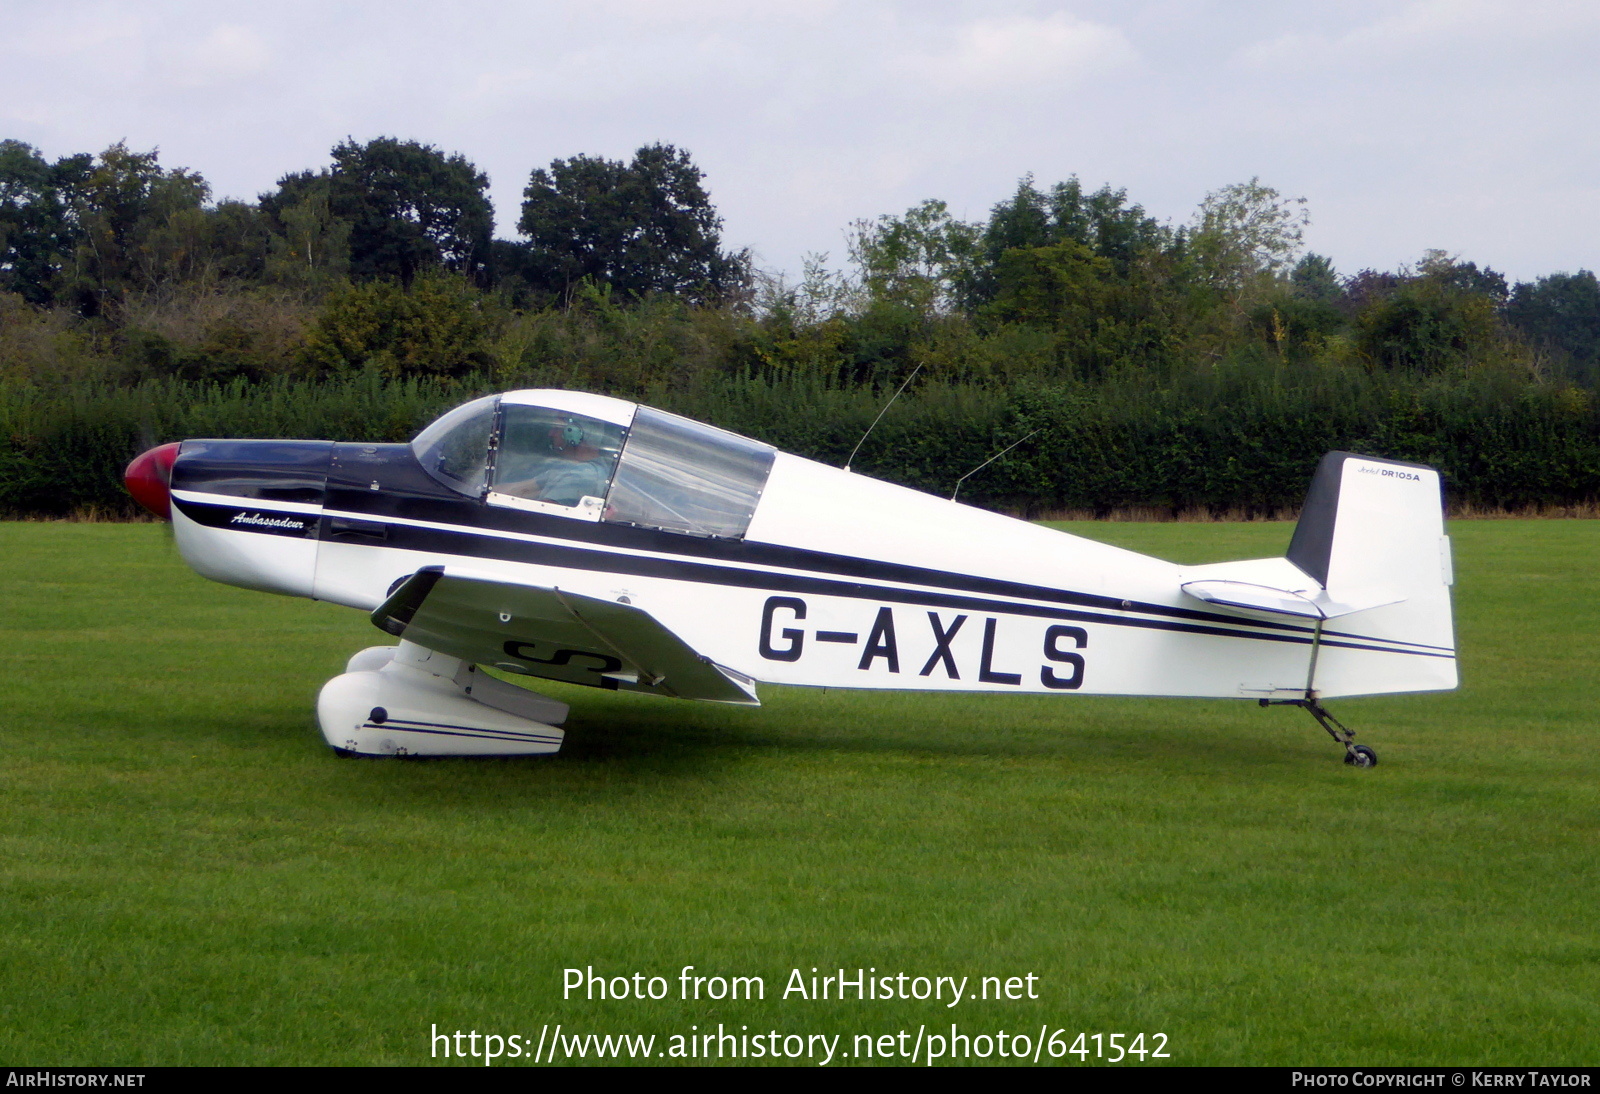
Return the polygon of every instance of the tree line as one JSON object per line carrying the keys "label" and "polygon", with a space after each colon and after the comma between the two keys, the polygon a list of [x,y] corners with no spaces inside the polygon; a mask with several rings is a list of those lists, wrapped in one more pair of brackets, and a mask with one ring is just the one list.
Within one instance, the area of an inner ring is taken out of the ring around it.
{"label": "tree line", "polygon": [[[813,254],[795,279],[756,270],[748,252],[729,249],[702,174],[684,149],[649,144],[624,162],[580,154],[530,171],[513,239],[496,238],[487,178],[465,155],[386,136],[334,146],[325,165],[286,174],[254,201],[216,200],[202,175],[123,146],[50,160],[20,141],[0,141],[0,510],[30,511],[43,503],[55,453],[86,444],[111,468],[127,446],[204,424],[160,399],[245,406],[251,397],[322,407],[365,385],[433,384],[430,397],[396,395],[365,433],[394,440],[443,402],[493,387],[568,386],[654,401],[829,459],[862,415],[905,384],[876,454],[863,450],[862,469],[932,489],[1030,428],[1043,432],[973,481],[973,499],[1021,510],[1142,504],[1271,507],[1294,503],[1258,476],[1298,479],[1325,444],[1450,464],[1465,494],[1485,504],[1563,504],[1596,498],[1600,467],[1595,391],[1600,375],[1600,284],[1588,269],[1516,283],[1473,261],[1432,250],[1401,270],[1339,273],[1330,257],[1303,251],[1306,205],[1254,179],[1211,192],[1185,223],[1160,222],[1118,188],[1024,178],[979,221],[960,221],[937,199],[849,226],[841,263]],[[1285,454],[1262,452],[1254,437],[1315,438]],[[297,433],[347,427],[307,408]],[[268,429],[242,409],[230,429]],[[1228,469],[1251,450],[1260,474]]]}
{"label": "tree line", "polygon": [[[851,226],[847,268],[833,271],[818,257],[795,284],[755,271],[748,252],[723,248],[720,219],[689,153],[663,144],[640,148],[629,163],[581,154],[530,172],[514,240],[496,239],[487,177],[462,154],[386,137],[335,145],[328,166],[288,173],[255,202],[215,201],[203,176],[120,145],[50,161],[21,141],[0,141],[0,286],[11,327],[27,326],[25,308],[55,312],[55,329],[72,326],[125,365],[128,378],[171,373],[220,378],[297,369],[303,376],[379,362],[389,373],[445,375],[481,369],[490,358],[515,367],[492,342],[515,317],[603,300],[630,307],[666,300],[687,309],[725,310],[753,326],[730,366],[758,361],[815,369],[818,355],[836,357],[837,381],[854,384],[922,363],[935,374],[970,380],[990,370],[980,343],[997,339],[1042,379],[1091,379],[1130,369],[1164,375],[1242,351],[1420,372],[1513,359],[1543,376],[1595,387],[1600,356],[1600,282],[1586,269],[1511,285],[1497,272],[1434,250],[1406,269],[1338,275],[1329,257],[1300,253],[1305,206],[1254,180],[1210,193],[1188,224],[1162,224],[1110,185],[1090,193],[1076,178],[1043,188],[1027,177],[979,223],[957,221],[939,200]],[[253,294],[256,302],[181,324],[173,313]],[[349,328],[377,328],[357,344]]]}
{"label": "tree line", "polygon": [[361,145],[349,139],[330,150],[331,166],[287,174],[256,202],[210,201],[211,188],[197,172],[161,167],[157,152],[132,152],[119,142],[98,155],[72,154],[51,163],[22,141],[0,141],[0,290],[17,294],[32,305],[68,305],[87,317],[101,314],[133,293],[198,281],[211,287],[265,282],[314,292],[342,283],[391,279],[406,285],[426,273],[453,273],[476,287],[508,286],[540,303],[566,297],[582,279],[607,282],[632,297],[664,291],[699,302],[720,300],[747,280],[747,257],[719,250],[720,222],[688,154],[665,144],[640,148],[630,163],[580,155],[531,172],[519,225],[523,240],[496,240],[487,177],[462,155],[384,136]]}

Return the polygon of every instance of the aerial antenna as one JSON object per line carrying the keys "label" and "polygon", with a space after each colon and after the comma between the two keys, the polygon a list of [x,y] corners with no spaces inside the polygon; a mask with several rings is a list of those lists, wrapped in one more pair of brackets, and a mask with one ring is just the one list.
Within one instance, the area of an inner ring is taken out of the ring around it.
{"label": "aerial antenna", "polygon": [[955,501],[962,485],[966,480],[1013,449],[1043,430],[1044,427],[1039,427],[1001,450],[979,465],[959,478],[952,493],[950,500]]}
{"label": "aerial antenna", "polygon": [[884,406],[853,449],[844,467],[845,471],[849,472],[854,459],[862,445],[889,408],[905,389],[920,370],[924,362],[919,362],[902,383],[895,393]]}

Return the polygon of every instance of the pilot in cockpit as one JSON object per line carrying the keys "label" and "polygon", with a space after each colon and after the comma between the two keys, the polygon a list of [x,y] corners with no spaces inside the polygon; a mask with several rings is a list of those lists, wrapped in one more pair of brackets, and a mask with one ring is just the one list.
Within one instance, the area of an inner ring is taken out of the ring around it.
{"label": "pilot in cockpit", "polygon": [[505,432],[497,458],[495,492],[565,506],[577,506],[584,497],[605,497],[616,462],[620,438],[609,435],[621,431],[580,416],[556,414],[546,410],[519,407],[527,416],[508,414]]}

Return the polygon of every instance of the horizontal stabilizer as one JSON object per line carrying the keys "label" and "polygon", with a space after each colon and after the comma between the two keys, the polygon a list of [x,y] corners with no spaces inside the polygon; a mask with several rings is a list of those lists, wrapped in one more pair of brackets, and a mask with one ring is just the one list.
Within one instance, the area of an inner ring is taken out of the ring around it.
{"label": "horizontal stabilizer", "polygon": [[1178,575],[1182,592],[1215,607],[1244,613],[1318,620],[1332,619],[1362,611],[1403,602],[1406,597],[1392,589],[1373,583],[1361,588],[1346,587],[1337,597],[1285,557],[1237,561],[1189,568]]}
{"label": "horizontal stabilizer", "polygon": [[1376,591],[1353,603],[1336,601],[1323,590],[1289,590],[1235,580],[1211,579],[1187,581],[1181,585],[1183,592],[1215,607],[1310,619],[1332,619],[1377,607],[1400,603],[1405,597]]}
{"label": "horizontal stabilizer", "polygon": [[1185,594],[1215,606],[1308,618],[1323,618],[1322,613],[1311,598],[1297,592],[1237,581],[1223,580],[1201,580],[1182,583],[1181,588]]}

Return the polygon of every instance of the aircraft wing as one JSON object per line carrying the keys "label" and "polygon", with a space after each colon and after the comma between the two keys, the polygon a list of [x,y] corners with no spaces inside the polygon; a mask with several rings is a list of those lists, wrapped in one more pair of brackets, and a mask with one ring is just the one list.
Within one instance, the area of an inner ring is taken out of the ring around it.
{"label": "aircraft wing", "polygon": [[401,583],[371,615],[375,624],[387,633],[450,656],[516,673],[612,689],[643,691],[677,697],[759,706],[753,681],[704,657],[647,612],[637,607],[554,588],[519,584],[435,565],[421,569]]}

